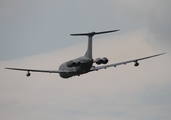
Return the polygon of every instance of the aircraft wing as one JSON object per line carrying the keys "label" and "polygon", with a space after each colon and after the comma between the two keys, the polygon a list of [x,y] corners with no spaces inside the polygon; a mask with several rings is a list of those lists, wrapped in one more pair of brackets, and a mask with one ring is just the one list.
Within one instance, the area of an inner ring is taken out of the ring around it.
{"label": "aircraft wing", "polygon": [[119,65],[124,65],[122,64],[127,65],[125,64],[134,62],[136,67],[137,66],[139,65],[138,61],[143,60],[150,58],[159,56],[167,53],[160,53],[162,54],[158,54],[150,56],[137,59],[131,60],[126,61],[112,64],[95,67],[94,65],[90,70],[90,72],[93,71],[97,71],[101,69],[105,69],[109,67],[115,67]]}
{"label": "aircraft wing", "polygon": [[68,71],[56,70],[38,70],[32,69],[28,69],[14,68],[4,68],[6,69],[15,70],[22,71],[26,71],[31,72],[29,71],[34,72],[40,72],[53,73],[67,73],[72,71]]}

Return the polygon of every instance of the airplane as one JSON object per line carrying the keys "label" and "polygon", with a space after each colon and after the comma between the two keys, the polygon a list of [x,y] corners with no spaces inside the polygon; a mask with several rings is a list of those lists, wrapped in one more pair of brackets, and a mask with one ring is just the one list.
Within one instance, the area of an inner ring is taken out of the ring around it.
{"label": "airplane", "polygon": [[[139,61],[154,57],[156,57],[167,53],[162,53],[154,55],[141,58],[130,60],[122,62],[111,64],[107,64],[108,63],[108,59],[106,57],[100,58],[98,58],[94,60],[92,56],[92,39],[94,35],[96,35],[108,33],[115,32],[119,31],[119,28],[118,30],[114,30],[98,32],[83,33],[73,34],[69,34],[72,36],[88,36],[88,44],[86,53],[82,56],[72,60],[70,60],[60,65],[58,70],[40,70],[30,69],[12,68],[4,68],[6,69],[22,71],[27,71],[27,72],[26,76],[28,77],[32,74],[29,72],[36,72],[53,73],[59,73],[60,77],[65,78],[69,78],[75,76],[80,76],[80,75],[95,71],[102,70],[100,69],[105,69],[111,67],[115,67],[119,65],[125,65],[125,64],[134,62],[134,66],[136,67],[139,66]],[[102,64],[106,64],[106,65],[96,66],[93,65],[94,63],[98,65]]]}

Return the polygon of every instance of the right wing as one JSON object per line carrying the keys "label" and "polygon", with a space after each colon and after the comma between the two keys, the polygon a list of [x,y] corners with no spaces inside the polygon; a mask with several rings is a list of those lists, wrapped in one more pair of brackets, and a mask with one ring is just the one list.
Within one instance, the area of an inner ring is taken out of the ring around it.
{"label": "right wing", "polygon": [[138,61],[150,58],[154,57],[165,54],[167,53],[160,53],[162,54],[158,54],[150,56],[137,59],[126,61],[112,64],[95,67],[94,65],[90,70],[90,72],[93,71],[97,71],[101,69],[105,69],[109,67],[115,67],[119,65],[124,65],[122,64],[126,65],[125,64],[134,62],[136,67],[137,66],[139,65]]}

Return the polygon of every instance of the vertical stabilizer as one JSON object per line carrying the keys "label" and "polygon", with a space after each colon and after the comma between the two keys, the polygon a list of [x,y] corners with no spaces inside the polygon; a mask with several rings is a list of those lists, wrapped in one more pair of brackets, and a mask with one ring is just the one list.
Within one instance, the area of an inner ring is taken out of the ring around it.
{"label": "vertical stabilizer", "polygon": [[87,52],[86,50],[85,56],[91,59],[92,59],[92,36],[88,36],[88,43]]}
{"label": "vertical stabilizer", "polygon": [[76,36],[88,36],[88,45],[87,50],[85,54],[85,56],[91,59],[92,59],[92,37],[95,35],[109,33],[118,31],[120,30],[113,30],[109,31],[97,32],[84,33],[72,34],[69,35]]}

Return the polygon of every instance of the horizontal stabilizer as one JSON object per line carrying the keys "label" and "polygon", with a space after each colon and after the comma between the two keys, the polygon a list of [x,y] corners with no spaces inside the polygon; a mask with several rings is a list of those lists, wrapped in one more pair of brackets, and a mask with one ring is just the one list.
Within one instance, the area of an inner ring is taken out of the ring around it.
{"label": "horizontal stabilizer", "polygon": [[120,30],[111,30],[110,31],[96,32],[84,33],[72,34],[69,35],[73,36],[87,36],[91,37],[98,34],[103,34],[107,33],[116,32]]}

